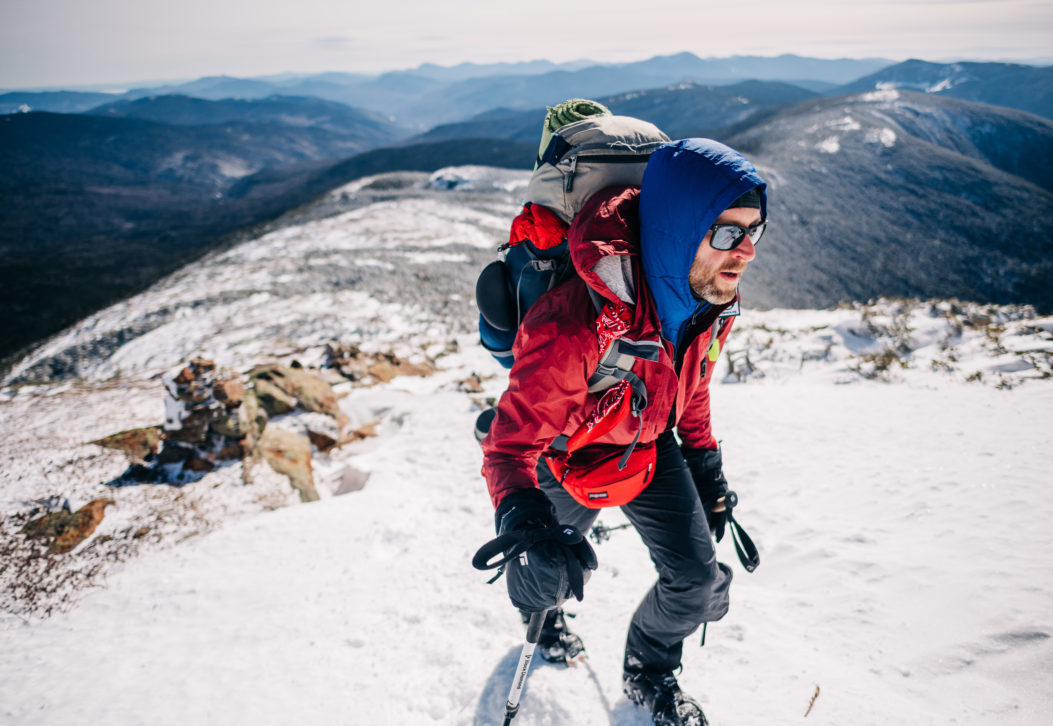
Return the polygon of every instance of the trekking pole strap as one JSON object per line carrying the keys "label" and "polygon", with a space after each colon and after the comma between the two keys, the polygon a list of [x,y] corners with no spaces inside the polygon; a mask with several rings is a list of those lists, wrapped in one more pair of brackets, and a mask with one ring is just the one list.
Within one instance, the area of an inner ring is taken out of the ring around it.
{"label": "trekking pole strap", "polygon": [[743,567],[749,572],[754,572],[759,565],[759,553],[752,539],[735,519],[732,512],[738,503],[738,498],[734,491],[728,491],[725,496],[725,502],[727,513],[727,521],[735,547],[737,555]]}
{"label": "trekking pole strap", "polygon": [[[583,537],[577,529],[568,525],[558,525],[551,527],[516,530],[500,535],[479,548],[472,560],[473,567],[480,570],[495,569],[514,559],[540,542],[552,540],[566,546],[572,546],[582,541]],[[500,559],[493,559],[500,555]]]}
{"label": "trekking pole strap", "polygon": [[557,525],[552,527],[517,530],[503,534],[485,544],[477,551],[472,560],[473,567],[480,570],[503,568],[488,582],[492,585],[501,575],[505,564],[515,559],[539,543],[550,541],[560,545],[570,590],[578,601],[582,600],[585,581],[583,568],[596,569],[595,555],[581,533],[575,527],[568,525]]}

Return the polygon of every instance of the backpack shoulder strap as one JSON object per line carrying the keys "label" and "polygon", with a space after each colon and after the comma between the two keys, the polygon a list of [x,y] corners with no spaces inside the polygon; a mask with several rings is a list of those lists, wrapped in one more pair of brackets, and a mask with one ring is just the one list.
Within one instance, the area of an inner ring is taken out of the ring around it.
{"label": "backpack shoulder strap", "polygon": [[[659,360],[661,345],[658,341],[638,341],[623,337],[615,339],[601,358],[595,370],[588,380],[590,394],[602,392],[625,380],[629,382],[637,395],[642,397],[646,406],[646,390],[642,383],[632,370],[637,360],[644,360],[655,362]],[[607,301],[592,288],[586,284],[589,295],[597,314],[601,314]]]}

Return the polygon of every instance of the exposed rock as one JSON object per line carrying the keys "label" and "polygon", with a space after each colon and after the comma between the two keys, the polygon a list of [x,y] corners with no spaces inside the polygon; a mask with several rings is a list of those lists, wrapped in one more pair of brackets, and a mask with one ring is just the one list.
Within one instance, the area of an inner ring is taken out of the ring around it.
{"label": "exposed rock", "polygon": [[216,460],[241,460],[249,453],[245,450],[244,441],[240,441],[231,444],[218,451],[215,455]]}
{"label": "exposed rock", "polygon": [[292,486],[298,491],[301,501],[306,502],[317,501],[319,497],[313,481],[310,444],[307,438],[284,430],[273,425],[264,430],[259,448],[265,461],[277,472],[288,477]]}
{"label": "exposed rock", "polygon": [[361,427],[351,432],[340,441],[340,445],[376,436],[376,427],[380,424],[377,422],[372,422]]}
{"label": "exposed rock", "polygon": [[252,482],[252,470],[262,457],[259,445],[266,427],[268,419],[267,413],[260,404],[255,392],[250,390],[246,392],[242,405],[239,409],[239,421],[243,421],[248,432],[241,443],[245,454],[242,464],[242,479],[247,484]]}
{"label": "exposed rock", "polygon": [[405,361],[392,353],[367,354],[355,345],[332,342],[327,345],[324,367],[336,369],[349,380],[358,382],[371,378],[379,382],[387,382],[400,375],[410,375],[427,376],[435,373],[435,368],[430,363],[416,364]]}
{"label": "exposed rock", "polygon": [[459,388],[463,391],[469,393],[482,393],[484,389],[482,385],[483,378],[477,373],[473,372],[469,377],[458,382]]}
{"label": "exposed rock", "polygon": [[215,465],[212,461],[196,453],[187,458],[183,463],[183,470],[186,471],[200,472],[204,473],[209,472],[215,469]]}
{"label": "exposed rock", "polygon": [[[326,414],[333,417],[341,427],[346,424],[347,418],[339,409],[338,398],[331,385],[320,376],[301,368],[277,365],[257,367],[250,374],[263,404],[267,407],[269,402],[264,399],[265,395],[281,401],[283,406],[291,401],[294,407],[296,402],[306,410]],[[283,393],[284,397],[277,393],[275,389]],[[275,413],[268,408],[268,413]]]}
{"label": "exposed rock", "polygon": [[20,531],[27,537],[47,537],[54,538],[48,548],[48,554],[64,554],[70,552],[91,535],[104,518],[105,508],[115,502],[111,499],[104,498],[94,500],[72,513],[65,510],[50,513],[27,523]]}
{"label": "exposed rock", "polygon": [[360,380],[368,374],[367,368],[370,363],[359,348],[352,344],[344,344],[337,342],[332,342],[326,345],[326,358],[323,367],[335,369],[348,379],[354,381]]}
{"label": "exposed rock", "polygon": [[158,462],[161,464],[168,464],[182,462],[194,455],[195,451],[194,447],[188,444],[183,444],[179,442],[166,441],[164,446],[158,455]]}
{"label": "exposed rock", "polygon": [[377,356],[376,361],[368,367],[368,373],[381,382],[389,382],[396,377],[402,375],[428,376],[434,373],[435,369],[429,364],[415,364],[405,361],[390,353],[384,353]]}
{"label": "exposed rock", "polygon": [[398,367],[386,360],[378,360],[368,367],[367,372],[380,382],[385,383],[389,382],[398,376]]}
{"label": "exposed rock", "polygon": [[334,438],[323,433],[307,429],[307,435],[312,445],[322,453],[327,453],[337,446],[339,442]]}
{"label": "exposed rock", "polygon": [[352,466],[348,465],[342,472],[339,485],[334,494],[341,495],[360,490],[364,487],[370,475],[369,473],[359,470]]}
{"label": "exposed rock", "polygon": [[228,408],[237,408],[242,402],[244,395],[244,386],[240,380],[234,379],[217,381],[213,386],[213,395],[216,400],[222,402]]}
{"label": "exposed rock", "polygon": [[207,436],[210,425],[218,412],[207,405],[202,407],[189,410],[181,418],[179,427],[165,431],[166,439],[187,443],[203,443]]}
{"label": "exposed rock", "polygon": [[168,394],[165,403],[166,419],[163,427],[166,440],[197,444],[205,442],[211,422],[223,413],[224,406],[213,397],[212,388],[215,378],[215,363],[205,359],[195,359],[177,372],[166,374],[162,379]]}
{"label": "exposed rock", "polygon": [[107,448],[122,451],[132,463],[143,463],[158,453],[161,440],[161,430],[159,426],[154,426],[127,430],[88,443]]}
{"label": "exposed rock", "polygon": [[290,413],[296,408],[296,398],[268,378],[261,377],[254,380],[254,389],[260,404],[269,416],[275,416]]}

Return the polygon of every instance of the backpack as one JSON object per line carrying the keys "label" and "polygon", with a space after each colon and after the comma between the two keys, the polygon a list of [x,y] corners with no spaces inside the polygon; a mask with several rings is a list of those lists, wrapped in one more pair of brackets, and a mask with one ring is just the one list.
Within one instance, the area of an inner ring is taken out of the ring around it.
{"label": "backpack", "polygon": [[626,116],[603,115],[590,117],[565,125],[553,134],[528,185],[523,211],[513,221],[508,242],[498,248],[498,258],[483,269],[476,283],[476,298],[480,313],[479,328],[482,345],[506,368],[512,368],[512,348],[519,325],[528,310],[540,296],[575,274],[567,245],[567,231],[574,217],[592,195],[603,188],[618,185],[640,185],[650,153],[670,139],[653,124]]}
{"label": "backpack", "polygon": [[[482,345],[506,368],[513,367],[512,347],[519,327],[528,309],[545,293],[576,274],[569,253],[567,234],[571,221],[593,194],[612,185],[640,185],[650,153],[670,139],[652,124],[628,117],[605,115],[586,118],[560,127],[551,137],[529,182],[523,211],[513,220],[508,241],[498,249],[499,259],[486,266],[477,280],[476,297],[480,313],[479,328]],[[633,498],[652,480],[655,464],[654,441],[639,445],[636,439],[628,448],[600,449],[589,445],[628,416],[638,417],[647,403],[647,389],[632,370],[637,360],[659,360],[659,343],[631,341],[614,332],[606,351],[588,381],[589,391],[602,397],[588,424],[572,437],[558,437],[545,459],[562,485],[581,505],[592,508],[621,505]],[[618,328],[618,309],[590,288],[589,293],[601,328],[607,322]],[[497,409],[483,410],[476,423],[476,437],[481,441],[489,430]]]}

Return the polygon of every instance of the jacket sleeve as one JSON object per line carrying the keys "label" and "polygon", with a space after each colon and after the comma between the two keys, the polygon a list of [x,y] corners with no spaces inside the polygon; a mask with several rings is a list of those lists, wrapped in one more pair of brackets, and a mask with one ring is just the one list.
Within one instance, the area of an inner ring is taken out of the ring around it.
{"label": "jacket sleeve", "polygon": [[[677,424],[677,430],[684,448],[715,450],[719,445],[713,433],[712,426],[709,389],[716,365],[714,360],[707,364],[705,374],[697,384]],[[732,327],[734,318],[727,318],[728,322],[719,333],[720,352],[723,353],[726,341]],[[701,342],[708,349],[711,344],[707,338]],[[701,355],[706,355],[708,351],[704,349]]]}
{"label": "jacket sleeve", "polygon": [[[535,466],[541,454],[564,429],[573,413],[584,409],[587,399],[586,366],[598,356],[589,354],[589,329],[546,305],[552,293],[533,306],[522,323],[514,347],[515,362],[509,374],[509,385],[498,403],[496,416],[482,445],[484,457],[482,469],[495,509],[510,491],[538,486]],[[592,348],[597,344],[592,333]]]}

